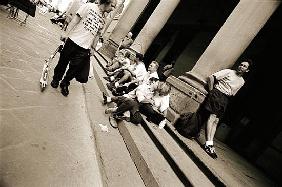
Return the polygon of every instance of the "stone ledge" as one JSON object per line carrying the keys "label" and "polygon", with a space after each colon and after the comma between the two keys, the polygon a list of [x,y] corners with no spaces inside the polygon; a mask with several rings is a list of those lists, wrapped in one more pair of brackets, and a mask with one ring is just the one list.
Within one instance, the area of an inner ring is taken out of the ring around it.
{"label": "stone ledge", "polygon": [[132,159],[136,166],[138,171],[146,186],[185,186],[180,180],[164,157],[159,151],[155,144],[144,129],[140,125],[136,126],[130,123],[124,121],[120,121],[118,125],[119,130],[125,142],[130,154]]}
{"label": "stone ledge", "polygon": [[232,150],[224,144],[215,139],[215,147],[217,151],[218,158],[215,160],[208,156],[205,152],[201,147],[205,141],[204,132],[203,128],[199,138],[194,140],[190,140],[180,135],[175,129],[172,125],[167,125],[166,128],[167,132],[175,139],[184,151],[193,156],[195,159],[194,161],[199,163],[197,165],[204,168],[203,171],[207,172],[206,175],[209,175],[214,181],[218,183],[216,186],[270,186],[274,185],[266,176],[255,167],[246,160]]}
{"label": "stone ledge", "polygon": [[219,186],[217,182],[211,182],[212,177],[210,180],[201,169],[194,160],[194,159],[189,156],[186,152],[182,150],[180,145],[173,138],[167,131],[167,126],[163,129],[159,129],[158,126],[152,123],[145,120],[145,124],[143,126],[162,154],[166,159],[173,169],[185,186]]}

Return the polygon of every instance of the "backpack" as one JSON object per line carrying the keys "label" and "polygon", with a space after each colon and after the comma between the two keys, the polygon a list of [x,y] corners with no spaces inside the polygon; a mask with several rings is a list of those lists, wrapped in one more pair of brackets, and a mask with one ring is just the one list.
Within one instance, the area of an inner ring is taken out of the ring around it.
{"label": "backpack", "polygon": [[180,115],[180,116],[177,120],[174,126],[178,132],[180,134],[185,137],[190,139],[193,138],[198,137],[202,126],[207,119],[207,117],[206,113],[205,113],[198,111],[193,113],[191,112],[185,113]]}

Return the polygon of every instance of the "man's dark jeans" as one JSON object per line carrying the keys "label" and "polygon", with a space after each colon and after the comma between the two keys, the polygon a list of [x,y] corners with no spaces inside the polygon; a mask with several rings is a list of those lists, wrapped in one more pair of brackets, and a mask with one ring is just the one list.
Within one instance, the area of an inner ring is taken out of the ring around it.
{"label": "man's dark jeans", "polygon": [[61,84],[67,85],[68,86],[69,85],[71,80],[80,72],[81,72],[82,68],[90,63],[90,51],[89,49],[85,49],[79,46],[69,39],[68,38],[60,54],[60,57],[58,63],[54,69],[54,73],[53,80],[59,82],[62,78],[65,73],[66,69],[69,63],[69,69],[68,69],[64,78]]}

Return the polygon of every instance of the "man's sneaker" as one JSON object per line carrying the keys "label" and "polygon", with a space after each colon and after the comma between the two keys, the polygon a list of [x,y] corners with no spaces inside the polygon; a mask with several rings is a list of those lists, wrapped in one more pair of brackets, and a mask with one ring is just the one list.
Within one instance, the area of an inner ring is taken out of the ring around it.
{"label": "man's sneaker", "polygon": [[212,157],[214,159],[218,158],[217,157],[217,153],[216,155],[215,149],[213,145],[206,145],[205,144],[204,149],[208,155]]}
{"label": "man's sneaker", "polygon": [[111,82],[110,77],[103,77],[106,81],[110,82],[110,80]]}
{"label": "man's sneaker", "polygon": [[112,107],[114,108],[108,108],[105,110],[105,114],[109,114],[115,112],[117,109],[117,107]]}
{"label": "man's sneaker", "polygon": [[53,88],[58,88],[59,85],[59,81],[52,80],[50,84]]}
{"label": "man's sneaker", "polygon": [[130,117],[128,117],[124,115],[113,115],[113,117],[117,120],[124,120],[128,122],[130,121]]}
{"label": "man's sneaker", "polygon": [[114,88],[114,84],[112,83],[107,83],[106,85],[109,90],[112,91]]}
{"label": "man's sneaker", "polygon": [[112,95],[117,96],[121,96],[126,93],[124,92],[118,92],[117,89],[113,89],[112,91]]}
{"label": "man's sneaker", "polygon": [[63,94],[66,98],[67,97],[69,93],[68,86],[63,84],[60,84],[62,96]]}
{"label": "man's sneaker", "polygon": [[107,96],[103,91],[102,95],[103,93],[103,105],[106,105],[107,103]]}
{"label": "man's sneaker", "polygon": [[118,127],[116,119],[112,116],[109,116],[109,120],[110,124],[113,128],[117,128]]}

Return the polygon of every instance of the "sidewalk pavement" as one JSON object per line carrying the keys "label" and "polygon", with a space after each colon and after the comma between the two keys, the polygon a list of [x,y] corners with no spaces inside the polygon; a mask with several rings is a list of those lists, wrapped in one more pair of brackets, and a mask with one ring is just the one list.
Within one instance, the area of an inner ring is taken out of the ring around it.
{"label": "sidewalk pavement", "polygon": [[[68,187],[129,186],[143,187],[144,183],[140,177],[121,136],[117,130],[110,127],[108,117],[104,113],[105,108],[102,104],[101,95],[101,84],[93,78],[89,80],[87,84],[81,84],[75,81],[71,81],[69,97],[65,97],[60,93],[60,89],[54,89],[49,84],[44,92],[40,92],[39,81],[44,62],[50,56],[60,43],[59,38],[61,31],[59,27],[50,23],[51,12],[41,16],[37,10],[35,18],[29,17],[25,26],[20,26],[20,21],[8,19],[6,10],[0,5],[0,36],[1,40],[0,85],[1,110],[0,117],[0,186],[27,187],[47,187],[51,186]],[[54,66],[58,63],[58,54],[52,62],[49,79],[52,78]],[[20,11],[20,20],[24,15]]]}
{"label": "sidewalk pavement", "polygon": [[[99,168],[93,134],[88,116],[86,110],[85,94],[81,85],[73,81],[70,90],[70,95],[66,98],[61,94],[59,89],[52,89],[49,84],[44,93],[40,92],[39,81],[43,65],[45,59],[47,59],[60,43],[59,39],[60,27],[51,24],[48,15],[44,16],[36,12],[36,18],[29,17],[25,26],[20,26],[19,21],[7,18],[7,11],[1,5],[0,10],[0,34],[1,42],[0,83],[1,112],[0,137],[0,186],[40,187],[49,186],[69,186],[98,187],[103,185]],[[23,18],[24,14],[20,10],[19,19]],[[58,57],[54,59],[53,65],[57,63]]]}

